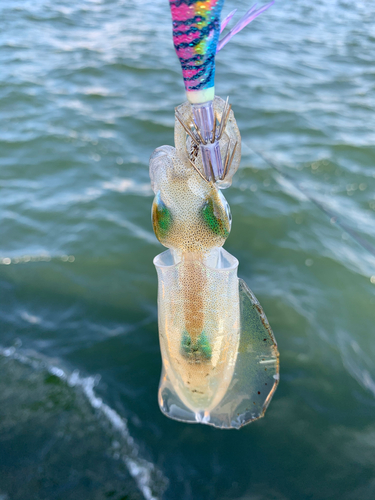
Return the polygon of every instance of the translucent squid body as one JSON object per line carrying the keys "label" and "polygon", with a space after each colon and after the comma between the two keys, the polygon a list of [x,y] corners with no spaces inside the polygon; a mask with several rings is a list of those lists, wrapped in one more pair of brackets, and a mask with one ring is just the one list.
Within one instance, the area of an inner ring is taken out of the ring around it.
{"label": "translucent squid body", "polygon": [[[159,390],[159,406],[168,417],[187,422],[201,422],[221,428],[239,428],[249,422],[263,416],[278,383],[278,352],[274,337],[260,304],[244,282],[237,277],[238,260],[222,248],[231,230],[231,215],[229,205],[220,190],[231,185],[232,178],[239,165],[241,153],[241,138],[234,116],[227,102],[216,96],[213,102],[214,120],[211,138],[203,139],[189,101],[176,108],[175,131],[175,147],[165,146],[156,149],[150,159],[150,175],[155,197],[152,208],[153,227],[158,240],[169,249],[153,259],[158,275],[158,298],[159,332],[163,366]],[[208,170],[202,158],[201,144],[218,142],[223,168],[221,173]]]}

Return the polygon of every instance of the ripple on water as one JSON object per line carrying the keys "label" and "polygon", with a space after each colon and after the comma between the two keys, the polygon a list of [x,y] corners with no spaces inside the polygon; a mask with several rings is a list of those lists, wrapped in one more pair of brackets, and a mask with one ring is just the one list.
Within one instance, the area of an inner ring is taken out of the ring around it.
{"label": "ripple on water", "polygon": [[[1,417],[0,436],[12,435],[12,447],[7,450],[7,469],[13,470],[12,475],[4,474],[1,486],[13,497],[14,492],[20,499],[22,491],[26,498],[32,495],[67,495],[71,498],[84,498],[101,499],[105,497],[122,494],[132,499],[157,500],[165,488],[165,479],[155,466],[140,456],[139,448],[129,432],[126,420],[97,396],[95,389],[100,379],[93,377],[81,377],[78,371],[68,373],[48,360],[34,354],[21,352],[12,348],[0,348],[1,382]],[[30,457],[21,466],[17,466],[18,460],[15,448],[18,441],[30,448]],[[2,439],[2,447],[8,448],[7,439]],[[13,419],[17,412],[17,421]]]}

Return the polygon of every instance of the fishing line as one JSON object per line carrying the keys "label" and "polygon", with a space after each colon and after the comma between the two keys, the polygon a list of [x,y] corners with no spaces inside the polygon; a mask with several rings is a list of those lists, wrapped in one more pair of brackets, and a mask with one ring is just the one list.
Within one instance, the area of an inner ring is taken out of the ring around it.
{"label": "fishing line", "polygon": [[262,152],[251,147],[247,144],[245,144],[250,150],[258,156],[268,165],[280,174],[284,178],[288,180],[294,187],[302,193],[334,223],[336,224],[364,249],[374,256],[375,256],[375,247],[361,236],[357,231],[343,221],[330,209],[318,200],[289,174],[284,172],[280,166]]}

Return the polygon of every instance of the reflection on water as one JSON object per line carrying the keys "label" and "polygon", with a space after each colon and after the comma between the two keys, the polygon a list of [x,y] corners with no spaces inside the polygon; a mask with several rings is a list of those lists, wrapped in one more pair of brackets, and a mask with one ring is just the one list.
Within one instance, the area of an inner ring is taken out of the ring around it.
{"label": "reflection on water", "polygon": [[[225,248],[241,261],[239,273],[258,297],[278,339],[282,380],[265,418],[237,432],[228,433],[169,421],[159,412],[156,397],[160,368],[156,310],[156,276],[151,259],[162,250],[151,231],[148,158],[157,145],[173,143],[173,108],[183,100],[183,83],[172,43],[169,8],[166,0],[139,2],[125,0],[35,1],[10,0],[1,4],[0,62],[1,144],[0,167],[0,328],[2,345],[0,395],[0,498],[11,500],[58,498],[151,498],[208,500],[259,499],[373,499],[375,380],[375,257],[369,250],[375,246],[375,193],[374,4],[364,0],[352,4],[344,0],[279,2],[234,39],[218,56],[217,93],[230,96],[242,134],[244,156],[233,186],[225,193],[233,212],[233,228]],[[243,0],[227,1],[224,14],[237,7],[242,14],[249,5]],[[281,169],[281,174],[253,151],[259,151]],[[63,371],[65,378],[49,372],[52,365]],[[125,436],[107,415],[123,423]],[[76,386],[68,382],[79,369]],[[311,202],[311,198],[326,209],[326,214]]]}

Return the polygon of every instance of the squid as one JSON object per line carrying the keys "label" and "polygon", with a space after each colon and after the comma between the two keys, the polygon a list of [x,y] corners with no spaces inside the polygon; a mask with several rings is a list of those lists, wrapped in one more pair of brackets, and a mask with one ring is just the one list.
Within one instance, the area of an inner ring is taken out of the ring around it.
{"label": "squid", "polygon": [[161,146],[154,151],[150,159],[150,179],[155,196],[152,207],[152,223],[156,237],[168,250],[155,257],[154,262],[158,277],[158,320],[162,365],[162,371],[158,394],[159,408],[168,417],[185,422],[208,424],[218,428],[238,428],[264,415],[279,381],[279,356],[275,339],[267,319],[259,302],[243,280],[237,276],[239,261],[222,247],[231,232],[232,219],[230,207],[221,191],[230,186],[241,160],[241,136],[229,102],[215,95],[213,83],[215,68],[215,54],[233,35],[265,9],[252,8],[220,43],[219,34],[235,13],[230,13],[220,26],[219,21],[223,0],[170,0],[175,48],[181,63],[188,100],[175,109],[174,146]]}

